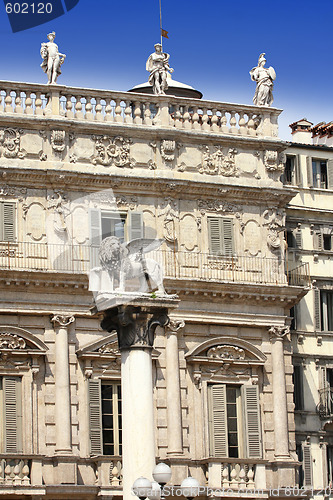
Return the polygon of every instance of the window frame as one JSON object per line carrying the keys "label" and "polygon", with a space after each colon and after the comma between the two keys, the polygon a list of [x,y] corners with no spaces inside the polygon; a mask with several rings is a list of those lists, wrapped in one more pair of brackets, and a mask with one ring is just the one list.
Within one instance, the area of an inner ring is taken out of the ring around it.
{"label": "window frame", "polygon": [[209,255],[214,257],[218,256],[223,257],[230,257],[234,255],[234,249],[235,245],[234,240],[234,219],[231,217],[227,217],[212,215],[208,215],[207,218],[208,246],[208,251]]}
{"label": "window frame", "polygon": [[[17,241],[17,203],[13,201],[0,200],[0,243],[13,243]],[[6,229],[5,213],[5,209],[6,205],[8,207],[12,207],[12,222],[8,224],[8,226]],[[6,232],[8,233],[6,238]],[[11,232],[11,237],[10,235]]]}

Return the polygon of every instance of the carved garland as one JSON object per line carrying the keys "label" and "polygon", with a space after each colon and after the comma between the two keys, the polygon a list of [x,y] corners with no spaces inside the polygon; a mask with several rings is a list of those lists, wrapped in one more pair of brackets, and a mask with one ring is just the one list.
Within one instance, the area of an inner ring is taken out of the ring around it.
{"label": "carved garland", "polygon": [[225,156],[220,146],[215,146],[215,150],[212,154],[208,146],[203,146],[204,152],[202,156],[202,162],[199,171],[201,174],[216,175],[220,175],[229,177],[232,176],[239,176],[239,171],[236,166],[235,159],[237,152],[236,148],[230,148]]}
{"label": "carved garland", "polygon": [[91,161],[94,165],[101,164],[105,166],[109,166],[113,165],[121,168],[125,167],[132,168],[135,166],[135,161],[130,156],[130,145],[133,141],[130,139],[126,139],[119,136],[113,138],[106,136],[99,136],[93,135],[92,138],[95,142],[95,146],[96,154],[91,159]]}

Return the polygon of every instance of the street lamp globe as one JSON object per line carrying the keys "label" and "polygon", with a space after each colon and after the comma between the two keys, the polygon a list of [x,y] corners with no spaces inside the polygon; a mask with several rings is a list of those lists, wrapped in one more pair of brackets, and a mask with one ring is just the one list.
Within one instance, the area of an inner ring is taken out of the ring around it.
{"label": "street lamp globe", "polygon": [[182,494],[188,499],[192,499],[195,497],[199,495],[199,487],[200,487],[199,483],[196,479],[192,477],[188,477],[182,481],[181,486]]}
{"label": "street lamp globe", "polygon": [[163,463],[158,463],[160,464],[156,465],[154,469],[152,474],[155,481],[161,485],[163,486],[170,481],[171,477],[171,469],[167,464]]}
{"label": "street lamp globe", "polygon": [[149,495],[151,493],[152,485],[151,481],[146,478],[141,476],[140,478],[136,479],[134,483],[133,484],[132,489],[133,493],[141,499],[146,499]]}
{"label": "street lamp globe", "polygon": [[151,490],[148,496],[149,500],[159,500],[161,497],[161,488],[157,481],[152,481],[151,485]]}

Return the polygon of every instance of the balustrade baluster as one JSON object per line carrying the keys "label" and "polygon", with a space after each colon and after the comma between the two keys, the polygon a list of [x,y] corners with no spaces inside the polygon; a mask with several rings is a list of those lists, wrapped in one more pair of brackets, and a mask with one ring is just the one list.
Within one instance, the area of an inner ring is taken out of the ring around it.
{"label": "balustrade baluster", "polygon": [[237,475],[236,464],[231,464],[230,481],[230,487],[234,489],[237,488],[238,484],[237,479]]}
{"label": "balustrade baluster", "polygon": [[81,96],[77,96],[76,99],[75,110],[75,115],[76,119],[80,120],[84,119],[84,115],[82,109],[82,105],[81,98],[82,98]]}
{"label": "balustrade baluster", "polygon": [[151,113],[150,109],[150,105],[149,101],[147,102],[145,102],[144,107],[145,107],[144,114],[144,124],[147,125],[152,125]]}
{"label": "balustrade baluster", "polygon": [[43,115],[43,111],[42,106],[43,103],[41,97],[41,92],[35,92],[36,96],[35,103],[35,115],[38,116]]}
{"label": "balustrade baluster", "polygon": [[189,111],[189,106],[184,106],[183,121],[183,127],[184,129],[189,130],[192,128],[190,112]]}
{"label": "balustrade baluster", "polygon": [[72,97],[71,95],[67,95],[66,98],[66,117],[72,119],[74,118],[74,114],[73,107]]}
{"label": "balustrade baluster", "polygon": [[247,484],[247,488],[252,489],[256,488],[255,487],[254,476],[254,466],[249,464],[248,467],[248,471],[247,476],[248,480]]}
{"label": "balustrade baluster", "polygon": [[85,119],[88,120],[94,120],[94,115],[92,111],[93,107],[93,106],[91,102],[91,96],[87,96],[86,98],[85,113]]}
{"label": "balustrade baluster", "polygon": [[179,105],[175,105],[174,108],[175,109],[174,116],[174,124],[175,128],[179,129],[183,127],[182,119],[182,115],[180,110],[180,106]]}
{"label": "balustrade baluster", "polygon": [[11,91],[9,90],[5,93],[7,94],[5,98],[5,112],[10,113],[14,112],[13,111],[12,101],[12,97],[10,93]]}
{"label": "balustrade baluster", "polygon": [[210,129],[210,124],[208,123],[209,117],[207,113],[207,107],[203,108],[202,123],[202,130],[207,131],[211,130]]}
{"label": "balustrade baluster", "polygon": [[199,130],[201,127],[199,121],[198,107],[194,107],[193,109],[192,124],[192,128],[195,130]]}
{"label": "balustrade baluster", "polygon": [[233,134],[238,134],[239,132],[239,131],[237,127],[237,120],[235,116],[236,112],[234,111],[230,111],[231,116],[230,119],[230,130],[229,132]]}
{"label": "balustrade baluster", "polygon": [[30,92],[27,92],[26,95],[25,102],[25,106],[24,113],[30,115],[32,115],[34,112],[32,106],[33,103]]}
{"label": "balustrade baluster", "polygon": [[222,110],[221,113],[221,129],[222,133],[229,133],[229,128],[227,124],[228,119],[227,121],[226,111],[224,110]]}
{"label": "balustrade baluster", "polygon": [[121,99],[118,98],[114,101],[116,102],[115,111],[115,122],[118,123],[123,123],[122,110],[121,103]]}
{"label": "balustrade baluster", "polygon": [[240,464],[239,481],[239,489],[244,489],[246,486],[246,475],[245,464]]}
{"label": "balustrade baluster", "polygon": [[19,114],[23,114],[22,99],[20,91],[17,91],[16,94],[15,103],[15,107],[14,112]]}
{"label": "balustrade baluster", "polygon": [[239,133],[242,135],[247,135],[247,131],[246,122],[244,116],[244,112],[239,112]]}
{"label": "balustrade baluster", "polygon": [[21,471],[21,461],[19,460],[15,460],[13,470],[13,484],[16,485],[20,485],[22,481],[22,478],[20,473]]}
{"label": "balustrade baluster", "polygon": [[12,468],[10,464],[6,462],[5,469],[5,484],[12,484],[12,478],[11,476],[12,472]]}
{"label": "balustrade baluster", "polygon": [[111,473],[112,477],[109,479],[111,479],[110,484],[111,482],[111,486],[118,486],[120,485],[120,481],[118,475],[119,477],[119,471],[117,466],[114,466],[112,469]]}
{"label": "balustrade baluster", "polygon": [[137,124],[142,124],[141,111],[141,103],[137,101],[133,104],[135,105],[134,114],[134,123]]}
{"label": "balustrade baluster", "polygon": [[132,109],[132,105],[131,101],[126,101],[125,116],[125,120],[124,118],[125,123],[133,123]]}
{"label": "balustrade baluster", "polygon": [[113,122],[114,121],[113,112],[112,114],[113,108],[113,107],[111,104],[111,100],[108,99],[106,102],[108,102],[108,103],[105,108],[105,115],[104,120],[109,122]]}
{"label": "balustrade baluster", "polygon": [[0,484],[3,484],[4,483],[5,465],[5,461],[2,459],[0,459]]}
{"label": "balustrade baluster", "polygon": [[96,98],[95,115],[95,120],[100,122],[104,120],[104,118],[102,112],[103,107],[101,103],[101,98]]}
{"label": "balustrade baluster", "polygon": [[223,463],[225,464],[221,464],[222,470],[222,487],[225,488],[229,488],[229,464],[227,463]]}
{"label": "balustrade baluster", "polygon": [[249,117],[247,124],[248,134],[251,136],[256,136],[255,124],[254,119],[254,115],[252,114],[250,114]]}
{"label": "balustrade baluster", "polygon": [[29,476],[30,470],[29,471],[28,461],[26,460],[25,459],[23,464],[22,471],[22,484],[24,485],[28,485],[30,484],[30,480]]}
{"label": "balustrade baluster", "polygon": [[217,109],[215,108],[212,109],[211,122],[211,126],[210,128],[212,132],[219,132],[219,126],[218,124],[219,118],[217,114]]}

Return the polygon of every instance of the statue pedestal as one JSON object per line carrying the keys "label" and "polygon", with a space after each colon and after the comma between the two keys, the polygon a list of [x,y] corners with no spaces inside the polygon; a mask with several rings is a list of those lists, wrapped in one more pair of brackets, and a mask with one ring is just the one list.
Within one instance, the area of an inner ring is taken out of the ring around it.
{"label": "statue pedestal", "polygon": [[121,354],[122,417],[123,441],[122,449],[123,467],[123,500],[133,500],[133,495],[131,489],[134,482],[138,477],[143,476],[152,480],[152,474],[155,464],[155,432],[153,398],[152,363],[151,355],[154,339],[154,334],[157,326],[165,327],[169,322],[168,311],[178,306],[179,300],[167,296],[163,297],[151,298],[145,296],[137,297],[131,302],[127,304],[128,294],[123,297],[119,296],[110,297],[104,302],[108,307],[104,312],[104,318],[101,324],[102,328],[110,332],[116,329],[118,337],[118,343]]}

